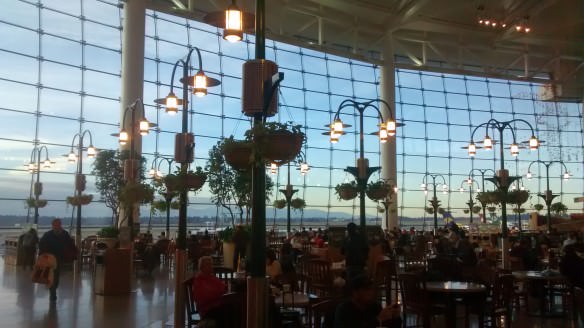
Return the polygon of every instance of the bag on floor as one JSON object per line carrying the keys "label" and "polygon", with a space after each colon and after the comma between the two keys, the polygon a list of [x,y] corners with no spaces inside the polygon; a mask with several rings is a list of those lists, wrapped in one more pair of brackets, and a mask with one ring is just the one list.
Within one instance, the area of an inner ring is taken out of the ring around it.
{"label": "bag on floor", "polygon": [[32,280],[34,283],[45,284],[49,289],[52,285],[54,280],[54,271],[56,267],[56,260],[54,256],[45,252],[44,254],[39,255],[35,264],[32,275]]}

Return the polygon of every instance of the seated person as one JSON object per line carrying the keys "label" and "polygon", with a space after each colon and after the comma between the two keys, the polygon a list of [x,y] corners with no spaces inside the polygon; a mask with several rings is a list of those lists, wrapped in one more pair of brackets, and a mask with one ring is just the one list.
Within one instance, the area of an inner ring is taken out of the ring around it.
{"label": "seated person", "polygon": [[282,268],[280,262],[276,259],[276,255],[274,251],[270,249],[267,251],[266,258],[266,273],[270,278],[271,281],[276,281],[282,273]]}
{"label": "seated person", "polygon": [[295,266],[294,268],[295,259],[295,255],[292,247],[290,243],[288,242],[284,242],[281,248],[280,255],[280,262],[283,274],[284,273],[288,273],[295,272]]}
{"label": "seated person", "polygon": [[198,266],[199,271],[193,281],[193,288],[192,292],[194,301],[202,319],[212,319],[219,322],[225,314],[223,313],[221,299],[226,291],[226,286],[220,279],[215,276],[213,266],[213,259],[209,256],[204,256],[199,259]]}
{"label": "seated person", "polygon": [[348,300],[338,305],[335,315],[335,328],[368,328],[385,327],[396,328],[401,327],[400,309],[397,304],[382,309],[381,305],[376,300],[376,291],[373,282],[365,275],[357,275],[351,282],[351,298]]}

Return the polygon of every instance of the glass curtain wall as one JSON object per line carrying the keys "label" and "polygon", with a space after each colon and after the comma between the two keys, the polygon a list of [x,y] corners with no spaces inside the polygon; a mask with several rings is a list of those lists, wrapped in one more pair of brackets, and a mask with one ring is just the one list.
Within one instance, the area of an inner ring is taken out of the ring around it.
{"label": "glass curtain wall", "polygon": [[[118,2],[113,0],[75,1],[44,0],[39,3],[17,0],[0,10],[0,96],[3,100],[0,110],[0,214],[7,225],[24,222],[32,216],[23,201],[31,195],[32,176],[26,169],[34,144],[46,145],[53,167],[41,170],[40,179],[44,186],[43,197],[49,204],[41,210],[41,224],[47,224],[50,217],[72,218],[72,208],[65,203],[66,196],[73,194],[75,166],[64,157],[70,150],[73,135],[88,128],[93,133],[95,147],[102,149],[117,149],[117,139],[110,134],[118,132],[120,107],[121,33],[122,10]],[[455,218],[467,218],[463,210],[469,194],[458,194],[458,187],[471,168],[497,168],[499,163],[493,153],[477,152],[476,159],[470,160],[462,147],[468,144],[471,128],[491,118],[502,120],[522,118],[533,124],[544,143],[540,151],[532,153],[523,149],[516,161],[507,155],[507,166],[512,174],[524,174],[530,160],[564,160],[573,178],[563,183],[558,168],[553,168],[552,189],[562,194],[561,199],[572,212],[582,209],[572,198],[582,195],[582,105],[537,101],[538,85],[507,81],[405,70],[396,70],[396,111],[398,119],[406,124],[397,134],[397,155],[400,204],[398,213],[406,225],[424,223],[427,196],[419,189],[424,172],[443,173],[447,178],[451,192],[437,196]],[[280,112],[271,121],[292,121],[303,126],[308,139],[303,153],[312,170],[304,177],[293,166],[290,181],[307,204],[304,211],[291,213],[294,224],[341,224],[358,219],[358,201],[338,201],[333,186],[353,179],[342,169],[354,165],[358,152],[358,136],[353,128],[333,146],[325,134],[340,101],[348,98],[362,100],[378,98],[379,73],[378,66],[268,40],[267,58],[277,62],[285,76],[280,92]],[[155,12],[148,11],[146,20],[144,98],[147,118],[158,125],[158,129],[142,139],[148,169],[156,155],[172,157],[174,149],[174,134],[180,130],[180,118],[169,116],[152,100],[168,95],[172,66],[194,45],[201,49],[205,73],[222,81],[221,86],[210,89],[208,96],[191,100],[192,130],[196,137],[195,166],[205,166],[209,149],[223,137],[233,135],[240,139],[251,124],[241,112],[241,73],[243,61],[253,57],[253,36],[246,36],[244,43],[228,44],[215,27]],[[205,187],[198,194],[190,194],[189,216],[191,224],[230,222],[226,214],[211,203],[209,190]],[[96,194],[94,201],[83,209],[89,224],[108,224],[112,212],[97,197],[94,176],[88,175],[88,193]],[[368,134],[376,131],[378,122],[373,111],[365,114],[365,151],[372,167],[380,164],[378,137]],[[271,176],[275,184],[268,206],[268,222],[285,226],[285,212],[271,207],[272,201],[283,197],[277,190],[286,187],[286,167]],[[541,167],[533,170],[535,178],[523,183],[532,193],[545,189],[544,173]],[[379,222],[378,204],[367,200],[368,222]],[[357,126],[359,117],[347,110],[342,118],[345,123]],[[142,208],[143,224],[150,218],[148,205]],[[84,160],[84,173],[90,173],[92,160]],[[151,223],[163,224],[162,214],[155,214]],[[533,195],[526,207],[538,202]],[[171,217],[179,216],[173,209]]]}

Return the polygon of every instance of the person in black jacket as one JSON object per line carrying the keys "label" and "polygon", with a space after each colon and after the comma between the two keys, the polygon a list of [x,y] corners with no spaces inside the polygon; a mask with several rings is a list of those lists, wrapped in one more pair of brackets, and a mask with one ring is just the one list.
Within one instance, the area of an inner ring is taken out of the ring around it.
{"label": "person in black jacket", "polygon": [[363,235],[357,231],[357,227],[355,223],[349,223],[347,226],[347,235],[343,243],[341,251],[345,257],[346,271],[346,275],[347,281],[352,281],[353,278],[364,273],[368,257],[369,247],[367,241]]}
{"label": "person in black jacket", "polygon": [[71,246],[72,240],[67,231],[63,230],[60,219],[54,219],[52,222],[52,229],[44,233],[39,244],[39,254],[48,253],[52,255],[56,258],[57,266],[54,272],[54,278],[52,286],[50,288],[50,300],[54,302],[57,298],[56,293],[59,283],[61,265],[64,259],[66,246],[67,247]]}

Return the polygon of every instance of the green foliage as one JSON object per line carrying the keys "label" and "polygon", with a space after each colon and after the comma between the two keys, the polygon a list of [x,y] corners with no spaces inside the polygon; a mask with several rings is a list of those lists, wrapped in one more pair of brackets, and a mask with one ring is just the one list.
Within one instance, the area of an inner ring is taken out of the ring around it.
{"label": "green foliage", "polygon": [[539,204],[534,204],[533,207],[537,212],[541,211],[542,209],[543,211],[544,205],[537,203]]}
{"label": "green foliage", "polygon": [[[233,237],[236,231],[236,228],[228,226],[217,234],[219,240],[223,241],[224,242],[231,242],[233,241]],[[251,235],[251,226],[249,225],[241,225],[242,229],[242,233],[244,234],[244,238],[242,238],[248,241]]]}
{"label": "green foliage", "polygon": [[97,234],[99,237],[104,238],[117,238],[119,234],[119,230],[117,227],[111,226],[107,226],[109,227],[103,227]]}
{"label": "green foliage", "polygon": [[513,212],[517,214],[520,214],[525,212],[525,208],[513,208]]}
{"label": "green foliage", "polygon": [[[167,193],[170,190],[171,194],[178,195],[174,192],[179,192],[185,189],[189,189],[195,192],[200,189],[207,179],[208,174],[201,167],[197,166],[195,171],[189,171],[185,174],[183,174],[178,171],[173,174],[169,174],[163,178]],[[189,183],[194,181],[203,183],[199,186],[194,186]]]}
{"label": "green foliage", "polygon": [[67,204],[74,206],[85,205],[90,204],[93,198],[93,195],[85,194],[83,194],[79,196],[75,195],[76,196],[68,196],[66,199]]}
{"label": "green foliage", "polygon": [[154,198],[154,189],[150,185],[141,183],[128,183],[124,185],[120,191],[119,196],[120,201],[124,203],[128,208],[132,207],[134,203],[139,203],[144,204],[151,203]]}
{"label": "green foliage", "polygon": [[556,215],[561,216],[565,215],[568,209],[567,206],[560,202],[557,202],[550,205],[550,211]]}
{"label": "green foliage", "polygon": [[353,181],[346,183],[342,183],[335,186],[335,191],[340,201],[341,200],[348,200],[352,199],[356,197],[358,192],[357,183],[354,181]]}
{"label": "green foliage", "polygon": [[37,202],[35,198],[27,198],[25,202],[26,208],[33,208],[37,207],[39,208],[43,208],[47,205],[48,201],[43,199],[39,199]]}
{"label": "green foliage", "polygon": [[278,209],[282,209],[287,206],[286,205],[287,203],[285,199],[278,199],[273,202],[273,206]]}
{"label": "green foliage", "polygon": [[[121,152],[116,150],[100,150],[92,164],[92,173],[96,178],[96,189],[99,191],[100,195],[106,206],[112,210],[112,222],[117,225],[117,217],[119,213],[120,197],[120,192],[124,184],[124,168],[123,164],[124,160],[129,158],[129,151],[125,151]],[[142,157],[139,172],[140,179],[144,179],[144,172],[145,158]]]}
{"label": "green foliage", "polygon": [[382,200],[386,198],[390,193],[392,190],[389,184],[382,180],[378,180],[380,181],[373,182],[368,184],[367,187],[366,192],[368,197],[373,200]]}
{"label": "green foliage", "polygon": [[279,133],[288,133],[300,135],[304,136],[304,133],[302,131],[302,125],[296,125],[291,122],[282,123],[278,122],[265,122],[260,125],[256,125],[251,129],[247,130],[245,133],[245,137],[247,141],[252,141],[254,135],[258,136],[262,136],[274,134]]}
{"label": "green foliage", "polygon": [[525,203],[529,199],[529,195],[528,191],[522,190],[516,190],[508,192],[507,197],[507,203],[515,205],[520,206]]}
{"label": "green foliage", "polygon": [[481,212],[482,208],[479,206],[473,206],[472,208],[472,212],[475,214],[477,214]]}
{"label": "green foliage", "polygon": [[304,199],[300,198],[295,198],[291,200],[290,204],[293,209],[302,211],[306,206],[306,203]]}

